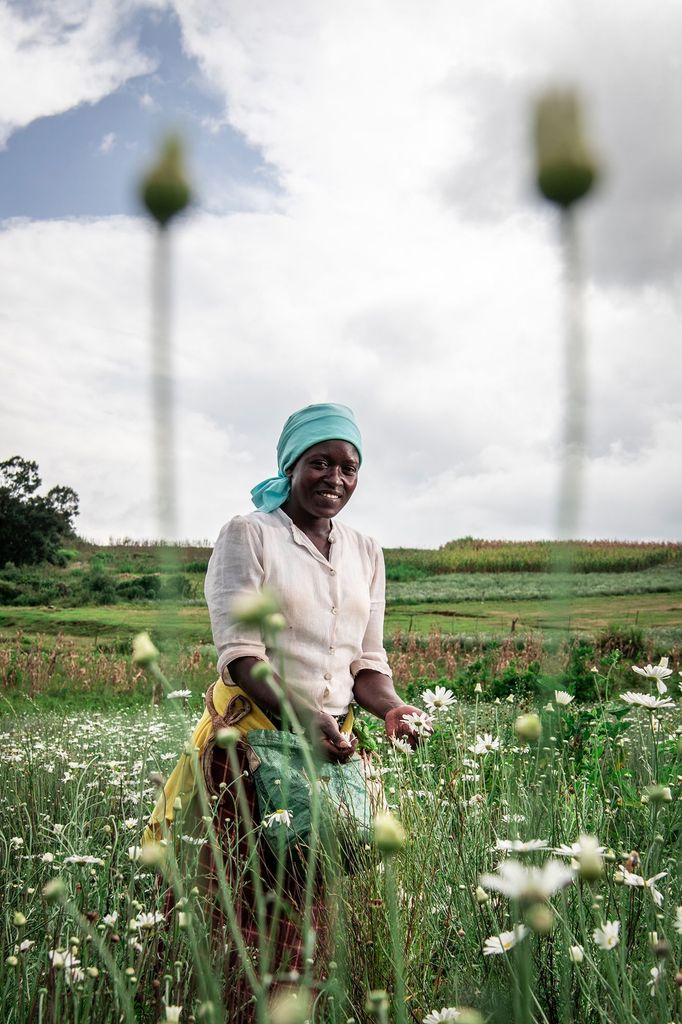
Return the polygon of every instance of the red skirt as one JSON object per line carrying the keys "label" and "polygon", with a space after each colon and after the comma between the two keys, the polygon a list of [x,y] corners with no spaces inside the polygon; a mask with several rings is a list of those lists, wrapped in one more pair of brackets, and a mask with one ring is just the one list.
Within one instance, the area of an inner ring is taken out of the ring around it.
{"label": "red skirt", "polygon": [[[303,862],[288,856],[280,890],[279,913],[275,916],[278,861],[276,855],[256,829],[250,845],[248,835],[249,822],[245,821],[240,806],[240,797],[247,805],[252,827],[259,824],[258,804],[254,781],[248,769],[244,744],[237,743],[235,752],[241,778],[235,779],[226,751],[218,747],[213,748],[207,784],[218,796],[214,819],[215,829],[220,841],[224,871],[241,936],[259,974],[259,929],[253,867],[258,870],[265,907],[265,943],[270,952],[268,972],[274,977],[271,990],[291,982],[304,970],[304,944],[303,925],[306,870]],[[210,844],[205,843],[200,854],[199,886],[212,902],[212,933],[225,944],[227,980],[226,1002],[230,1021],[250,1021],[253,1010],[253,996],[244,973],[236,946],[221,907],[218,889],[218,869]],[[321,878],[316,878],[310,923],[316,934],[315,953],[317,978],[322,975],[328,951],[328,928],[324,888]],[[256,864],[251,859],[251,849],[255,844]]]}

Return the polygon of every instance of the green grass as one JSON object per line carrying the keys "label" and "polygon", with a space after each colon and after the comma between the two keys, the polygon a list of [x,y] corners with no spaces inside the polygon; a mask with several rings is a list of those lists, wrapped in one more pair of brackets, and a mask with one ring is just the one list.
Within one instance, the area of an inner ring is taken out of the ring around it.
{"label": "green grass", "polygon": [[[388,638],[397,629],[425,634],[435,628],[447,633],[508,633],[513,623],[516,630],[533,629],[594,632],[614,623],[652,628],[682,629],[682,589],[647,592],[640,577],[647,574],[634,574],[641,589],[637,592],[609,594],[580,594],[570,600],[547,600],[528,594],[529,585],[525,577],[515,590],[506,589],[501,596],[494,591],[484,600],[479,576],[469,578],[474,581],[465,598],[461,596],[467,584],[445,578],[443,597],[439,596],[440,580],[423,597],[422,584],[391,584],[385,622],[385,634]],[[21,629],[28,634],[64,635],[95,640],[117,638],[122,642],[144,628],[160,639],[174,638],[180,643],[211,644],[211,632],[207,609],[200,605],[182,606],[174,610],[169,606],[146,604],[142,606],[118,604],[109,606],[72,608],[40,608],[0,607],[0,636],[6,639]],[[423,599],[410,601],[410,593],[420,594]],[[663,573],[669,583],[674,576]],[[399,587],[400,600],[394,600]],[[457,593],[458,599],[448,599]]]}
{"label": "green grass", "polygon": [[620,595],[654,593],[682,593],[682,568],[656,567],[651,569],[616,573],[558,574],[535,572],[493,573],[463,573],[429,576],[418,580],[402,582],[388,582],[386,590],[388,605],[435,603],[472,601],[531,600],[545,600],[554,596],[569,594],[576,597]]}

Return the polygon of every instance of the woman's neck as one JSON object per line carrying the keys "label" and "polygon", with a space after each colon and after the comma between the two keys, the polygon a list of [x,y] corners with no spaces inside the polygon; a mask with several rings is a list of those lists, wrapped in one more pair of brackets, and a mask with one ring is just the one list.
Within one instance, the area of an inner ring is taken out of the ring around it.
{"label": "woman's neck", "polygon": [[332,527],[332,520],[328,518],[320,518],[311,516],[289,499],[281,507],[297,527],[321,550],[323,554],[327,555],[329,550],[329,538]]}

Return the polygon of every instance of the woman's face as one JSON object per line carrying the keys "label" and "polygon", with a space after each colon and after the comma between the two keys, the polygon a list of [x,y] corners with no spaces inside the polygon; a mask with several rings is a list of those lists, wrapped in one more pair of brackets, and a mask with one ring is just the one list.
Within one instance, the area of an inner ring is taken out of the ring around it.
{"label": "woman's face", "polygon": [[315,518],[332,518],[345,506],[355,490],[360,462],[357,450],[348,442],[336,440],[317,443],[302,454],[293,467],[286,471],[291,480],[291,495],[287,503]]}

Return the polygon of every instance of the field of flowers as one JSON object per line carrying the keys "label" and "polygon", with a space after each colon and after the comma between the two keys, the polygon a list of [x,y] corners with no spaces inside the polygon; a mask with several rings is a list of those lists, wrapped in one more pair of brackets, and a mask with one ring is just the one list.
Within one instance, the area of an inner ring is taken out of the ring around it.
{"label": "field of flowers", "polygon": [[[324,968],[314,961],[312,932],[309,975],[274,978],[258,959],[241,965],[253,985],[260,1021],[437,1021],[602,1022],[682,1021],[681,711],[679,666],[665,660],[631,674],[631,689],[580,709],[569,692],[558,691],[541,707],[523,706],[518,697],[459,700],[445,687],[423,687],[416,701],[424,707],[424,740],[415,752],[388,744],[367,720],[363,742],[375,747],[372,772],[382,779],[391,815],[377,826],[376,841],[360,851],[354,873],[332,872],[328,885],[330,908],[337,916],[336,949]],[[0,882],[3,891],[0,1017],[3,1022],[228,1021],[236,971],[225,977],[225,944],[230,942],[229,920],[224,935],[209,926],[211,909],[193,883],[201,844],[212,840],[210,800],[193,826],[179,819],[164,870],[140,850],[141,833],[162,778],[168,775],[201,709],[199,699],[182,690],[155,709],[115,713],[14,715],[3,720],[0,783]],[[170,876],[175,890],[175,906],[169,910],[163,894]],[[273,1004],[270,997],[286,980],[290,994]],[[609,693],[608,678],[600,675],[598,691]]]}

